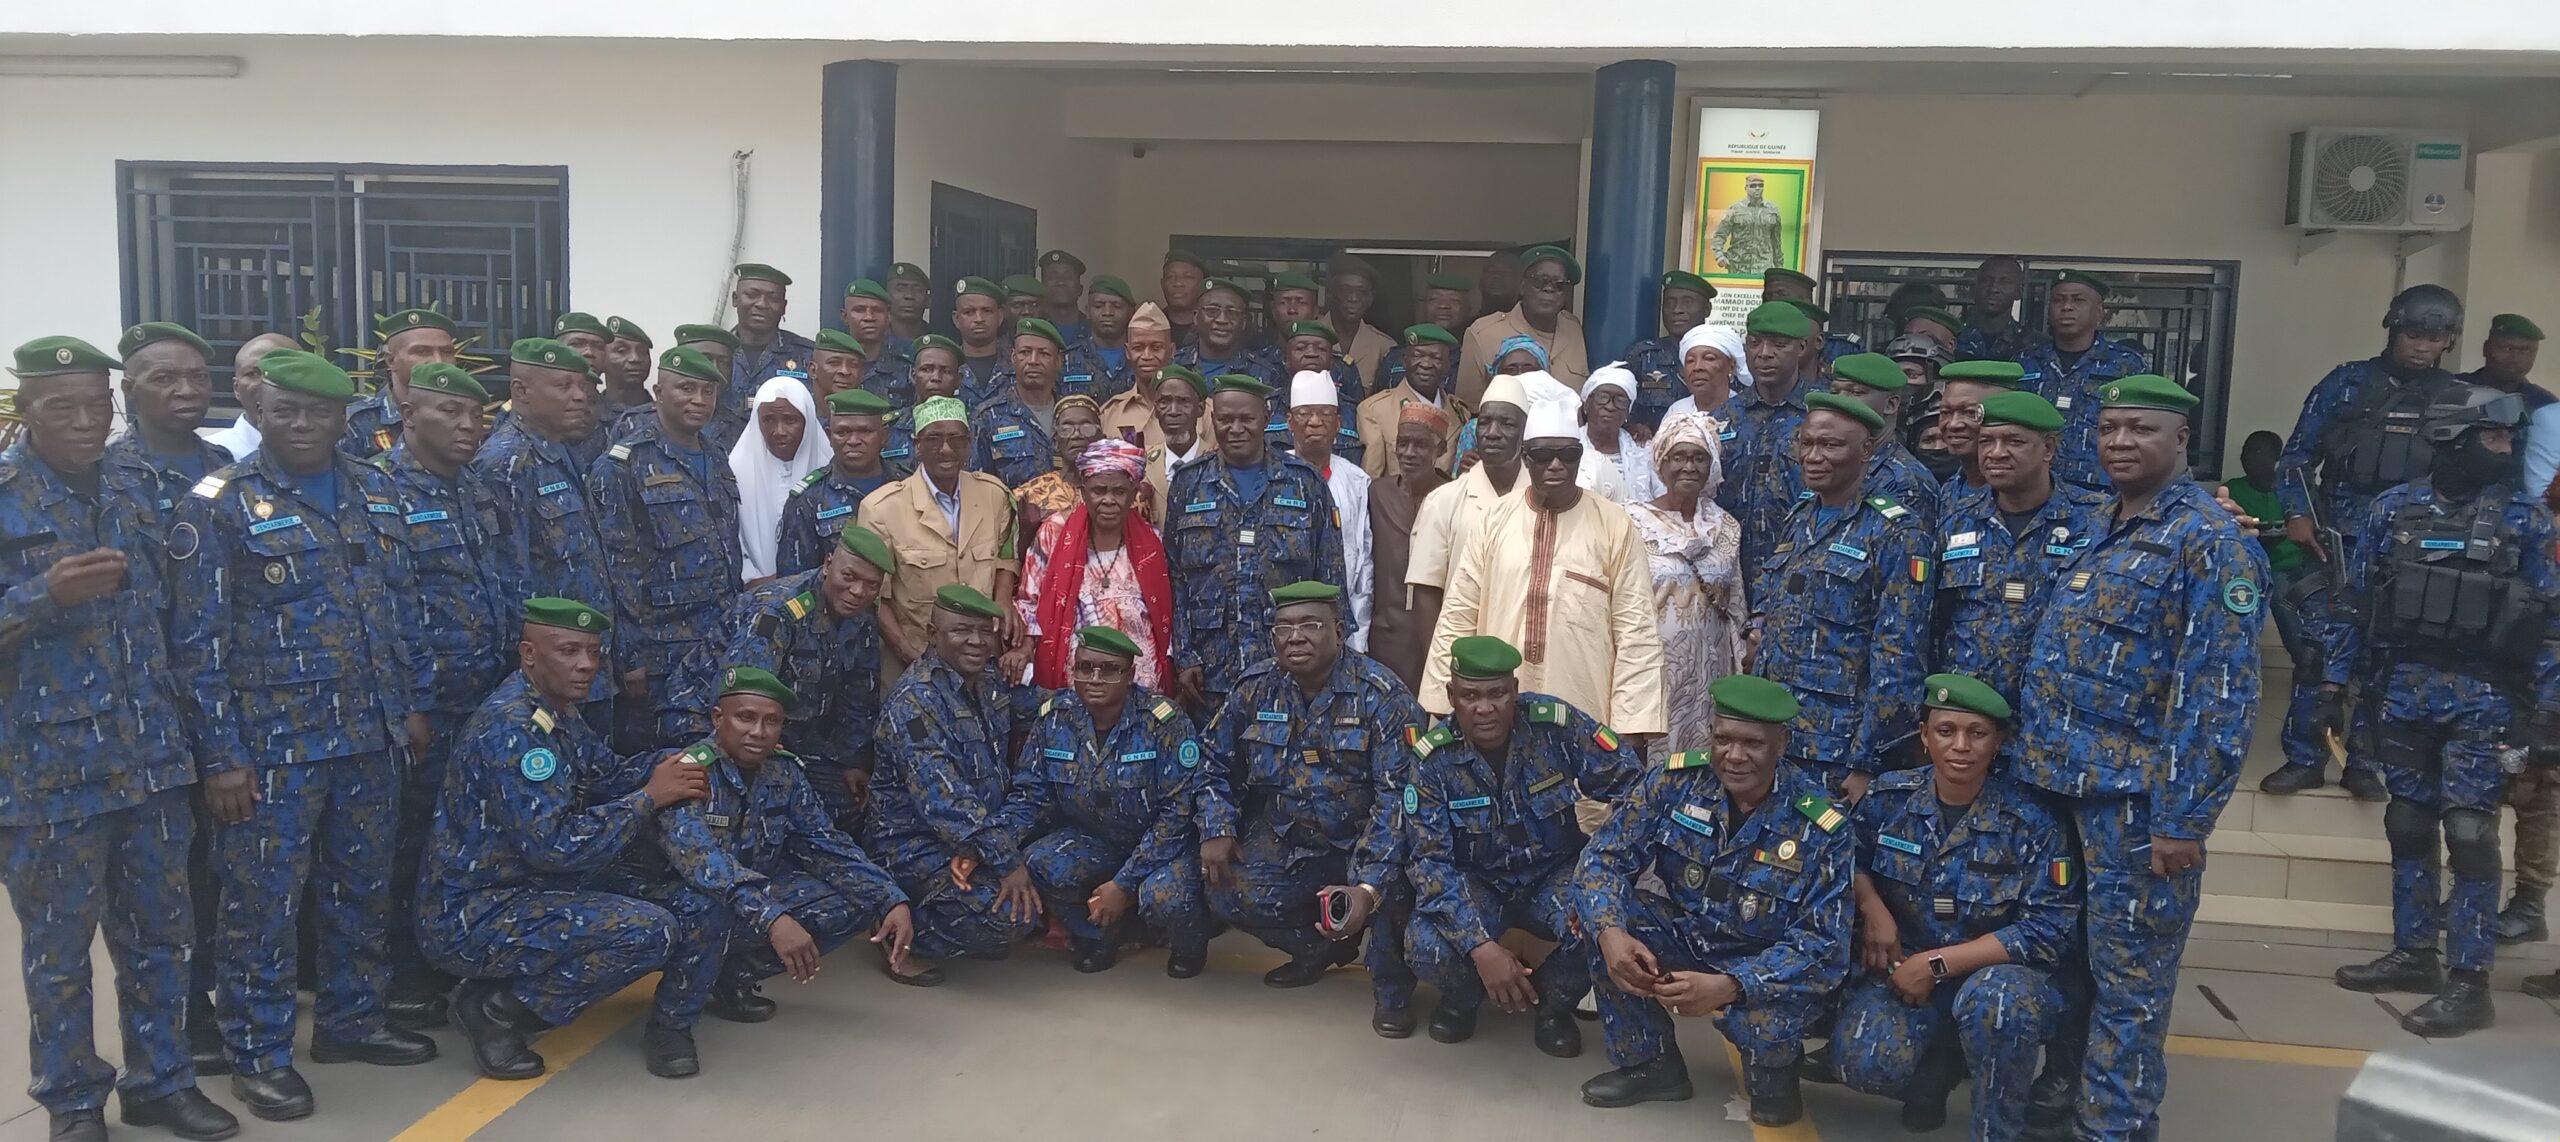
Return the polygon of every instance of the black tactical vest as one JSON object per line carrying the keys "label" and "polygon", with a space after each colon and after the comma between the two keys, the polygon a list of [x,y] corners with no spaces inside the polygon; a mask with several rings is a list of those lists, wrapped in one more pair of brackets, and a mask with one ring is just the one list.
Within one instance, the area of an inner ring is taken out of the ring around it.
{"label": "black tactical vest", "polygon": [[2455,377],[2434,368],[2408,381],[2396,381],[2380,367],[2358,394],[2357,399],[2328,426],[2321,445],[2323,482],[2332,489],[2370,496],[2396,485],[2425,477],[2430,471],[2433,450],[2420,430],[2427,410]]}
{"label": "black tactical vest", "polygon": [[2514,496],[2514,488],[2498,484],[2463,503],[2447,503],[2440,498],[2405,503],[2393,513],[2371,619],[2375,640],[2402,648],[2411,655],[2465,673],[2529,668],[2542,642],[2547,604],[2520,576],[2521,540],[2507,525],[2504,507]]}

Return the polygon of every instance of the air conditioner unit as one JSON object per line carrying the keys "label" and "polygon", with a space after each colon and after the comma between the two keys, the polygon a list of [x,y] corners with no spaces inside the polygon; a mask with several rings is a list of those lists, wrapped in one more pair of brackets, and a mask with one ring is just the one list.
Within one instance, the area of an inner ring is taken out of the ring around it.
{"label": "air conditioner unit", "polygon": [[2391,128],[2314,127],[2291,135],[2291,177],[2285,223],[2305,231],[2352,230],[2414,232],[2457,231],[2470,225],[2472,204],[2467,184],[2467,137],[2457,132]]}

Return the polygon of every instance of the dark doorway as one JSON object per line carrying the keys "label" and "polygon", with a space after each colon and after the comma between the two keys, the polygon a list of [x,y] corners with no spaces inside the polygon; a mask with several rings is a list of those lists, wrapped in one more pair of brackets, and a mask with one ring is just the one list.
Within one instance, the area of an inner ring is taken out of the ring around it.
{"label": "dark doorway", "polygon": [[1508,247],[1500,242],[1462,243],[1368,239],[1311,239],[1176,234],[1170,245],[1197,253],[1210,263],[1210,275],[1226,278],[1248,290],[1254,338],[1268,337],[1265,304],[1271,279],[1284,272],[1299,272],[1322,281],[1328,260],[1337,254],[1353,254],[1370,263],[1379,273],[1369,323],[1394,337],[1415,320],[1429,274],[1452,271],[1474,279],[1486,258]]}
{"label": "dark doorway", "polygon": [[947,326],[956,284],[964,277],[982,276],[995,281],[1012,274],[1033,272],[1037,254],[1036,213],[1032,208],[935,181],[932,186],[930,253],[937,327]]}

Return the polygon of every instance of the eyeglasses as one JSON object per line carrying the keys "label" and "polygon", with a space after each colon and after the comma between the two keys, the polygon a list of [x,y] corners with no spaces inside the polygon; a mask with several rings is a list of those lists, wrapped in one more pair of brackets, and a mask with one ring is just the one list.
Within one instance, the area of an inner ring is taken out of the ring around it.
{"label": "eyeglasses", "polygon": [[1098,663],[1078,662],[1071,665],[1070,675],[1074,680],[1112,682],[1122,680],[1130,676],[1133,670],[1129,665],[1117,663]]}
{"label": "eyeglasses", "polygon": [[1536,275],[1522,278],[1523,289],[1542,291],[1562,291],[1571,283],[1562,275]]}
{"label": "eyeglasses", "polygon": [[1582,446],[1575,445],[1530,447],[1522,449],[1523,458],[1530,466],[1539,467],[1557,464],[1577,465],[1583,453]]}
{"label": "eyeglasses", "polygon": [[1630,406],[1630,400],[1626,395],[1613,388],[1607,388],[1586,398],[1586,404],[1618,409],[1624,409]]}
{"label": "eyeglasses", "polygon": [[1334,626],[1334,620],[1324,619],[1309,619],[1293,622],[1275,622],[1273,628],[1275,641],[1293,635],[1298,635],[1313,638]]}

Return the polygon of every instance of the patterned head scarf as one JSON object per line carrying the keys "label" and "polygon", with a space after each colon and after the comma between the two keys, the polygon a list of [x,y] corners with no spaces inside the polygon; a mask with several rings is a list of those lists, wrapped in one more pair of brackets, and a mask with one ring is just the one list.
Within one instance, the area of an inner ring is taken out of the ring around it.
{"label": "patterned head scarf", "polygon": [[1426,401],[1407,401],[1399,407],[1399,424],[1423,424],[1439,434],[1446,434],[1452,425],[1452,416],[1445,410]]}
{"label": "patterned head scarf", "polygon": [[1088,446],[1077,455],[1075,463],[1079,476],[1088,479],[1100,473],[1116,472],[1135,480],[1143,479],[1147,460],[1145,450],[1134,444],[1119,439],[1106,437]]}
{"label": "patterned head scarf", "polygon": [[1656,432],[1650,444],[1652,457],[1658,471],[1662,467],[1670,449],[1679,443],[1695,443],[1705,448],[1710,458],[1710,465],[1706,484],[1701,493],[1702,500],[1711,500],[1722,482],[1720,436],[1724,424],[1715,418],[1703,412],[1684,412],[1667,417]]}
{"label": "patterned head scarf", "polygon": [[927,398],[916,405],[912,415],[913,431],[919,433],[928,426],[945,421],[957,421],[966,424],[968,420],[968,408],[963,402],[953,397],[944,396]]}
{"label": "patterned head scarf", "polygon": [[1683,334],[1678,347],[1681,361],[1685,363],[1688,355],[1693,349],[1702,346],[1710,347],[1734,362],[1734,386],[1747,388],[1754,383],[1749,367],[1742,334],[1731,327],[1702,323]]}
{"label": "patterned head scarf", "polygon": [[1546,371],[1550,366],[1550,358],[1546,349],[1535,338],[1525,335],[1514,335],[1501,342],[1493,358],[1493,366],[1498,371],[1501,360],[1515,351],[1528,350],[1535,360],[1539,371]]}
{"label": "patterned head scarf", "polygon": [[1100,403],[1089,396],[1081,394],[1073,394],[1056,399],[1053,405],[1052,414],[1053,422],[1071,408],[1082,407],[1093,413],[1099,419],[1101,412]]}

